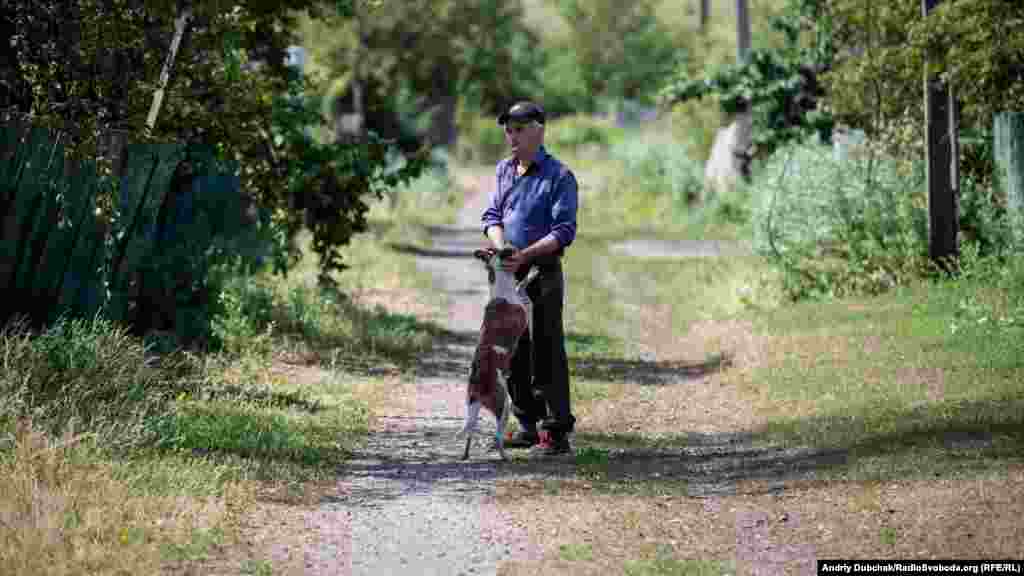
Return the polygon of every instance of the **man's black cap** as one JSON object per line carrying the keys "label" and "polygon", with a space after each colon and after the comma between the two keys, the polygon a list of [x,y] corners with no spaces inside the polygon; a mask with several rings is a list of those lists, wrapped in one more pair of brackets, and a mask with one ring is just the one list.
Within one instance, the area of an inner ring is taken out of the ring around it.
{"label": "man's black cap", "polygon": [[498,125],[505,125],[508,121],[522,122],[526,122],[534,120],[544,125],[545,121],[545,112],[540,106],[532,102],[526,101],[522,101],[514,104],[505,112],[500,115],[498,119]]}

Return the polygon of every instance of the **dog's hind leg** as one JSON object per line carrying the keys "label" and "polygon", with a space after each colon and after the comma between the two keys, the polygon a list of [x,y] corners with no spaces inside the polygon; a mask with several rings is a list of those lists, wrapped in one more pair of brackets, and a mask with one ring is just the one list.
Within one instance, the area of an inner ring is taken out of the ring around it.
{"label": "dog's hind leg", "polygon": [[504,384],[505,378],[499,374],[495,392],[497,405],[496,420],[496,445],[502,460],[508,459],[504,449],[505,431],[507,425],[510,408],[510,399],[507,392],[506,386]]}

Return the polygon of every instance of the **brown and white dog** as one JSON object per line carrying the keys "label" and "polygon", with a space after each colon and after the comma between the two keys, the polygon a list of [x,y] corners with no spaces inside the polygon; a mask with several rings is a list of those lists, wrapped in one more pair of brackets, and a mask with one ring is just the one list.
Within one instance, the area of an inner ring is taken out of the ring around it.
{"label": "brown and white dog", "polygon": [[510,365],[521,336],[528,331],[532,332],[532,304],[526,293],[526,287],[537,275],[537,268],[532,268],[521,282],[517,282],[512,274],[502,269],[501,258],[509,252],[479,249],[474,252],[474,257],[483,261],[488,272],[490,294],[473,360],[467,388],[467,409],[465,425],[457,436],[466,435],[466,441],[463,459],[468,459],[473,433],[479,433],[479,416],[481,405],[495,416],[497,427],[495,440],[500,455],[503,460],[507,459],[504,449],[504,434],[510,407],[510,400],[506,385]]}

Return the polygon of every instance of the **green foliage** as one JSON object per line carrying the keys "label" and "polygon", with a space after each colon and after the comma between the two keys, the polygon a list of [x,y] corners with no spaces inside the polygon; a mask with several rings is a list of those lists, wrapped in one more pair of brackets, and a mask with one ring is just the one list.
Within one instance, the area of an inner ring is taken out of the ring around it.
{"label": "green foliage", "polygon": [[907,2],[885,3],[856,0],[830,0],[823,3],[825,10],[823,17],[831,23],[833,39],[836,45],[843,48],[842,56],[823,77],[832,110],[838,122],[863,130],[892,153],[919,157],[923,152],[923,80],[924,63],[919,54],[914,54],[908,41],[908,30],[912,23],[921,19],[921,4]]}
{"label": "green foliage", "polygon": [[605,147],[615,144],[624,138],[624,130],[607,121],[583,115],[562,116],[546,125],[545,132],[545,144],[557,155],[563,152],[570,153],[584,147]]}
{"label": "green foliage", "polygon": [[177,368],[170,363],[158,364],[148,354],[141,341],[129,335],[127,330],[97,316],[93,319],[60,320],[41,332],[32,332],[20,323],[9,324],[0,331],[0,347],[6,360],[0,370],[0,422],[9,423],[16,419],[29,418],[56,436],[68,430],[97,433],[103,441],[119,448],[141,445],[151,440],[151,433],[141,424],[146,418],[157,418],[175,390],[174,378]]}
{"label": "green foliage", "polygon": [[372,131],[354,142],[334,141],[322,143],[310,136],[305,128],[323,123],[318,99],[305,96],[306,83],[293,73],[288,83],[289,92],[275,98],[271,125],[277,158],[270,171],[283,181],[284,187],[265,191],[259,202],[271,213],[275,227],[282,230],[288,241],[285,257],[276,262],[278,271],[284,272],[299,262],[301,255],[296,248],[295,239],[305,227],[312,232],[312,249],[318,255],[320,270],[319,281],[326,286],[335,283],[332,274],[346,269],[342,256],[342,247],[348,244],[354,234],[367,231],[368,197],[383,197],[384,192],[412,179],[422,171],[427,161],[426,150],[396,162],[391,141],[381,138]]}
{"label": "green foliage", "polygon": [[545,52],[545,59],[541,69],[539,94],[530,97],[540,99],[549,115],[567,115],[589,113],[597,110],[599,95],[592,92],[584,77],[583,70],[574,51],[561,46],[568,41],[562,38],[552,39],[553,48]]}
{"label": "green foliage", "polygon": [[464,107],[460,112],[458,122],[459,138],[456,151],[456,155],[462,162],[482,164],[493,164],[508,154],[508,148],[502,128],[497,124],[496,116],[481,116]]}
{"label": "green foliage", "polygon": [[999,187],[990,183],[977,181],[977,171],[966,172],[961,176],[959,195],[959,205],[960,242],[975,244],[981,255],[1001,257],[1011,253],[1016,246],[1012,226],[1006,206],[1005,195],[1001,193]]}
{"label": "green foliage", "polygon": [[830,140],[835,121],[818,100],[820,93],[816,76],[831,65],[835,50],[828,28],[828,21],[819,19],[812,0],[793,0],[784,14],[771,20],[771,26],[786,39],[783,47],[752,49],[744,61],[720,66],[696,78],[686,64],[678,68],[676,78],[662,92],[662,98],[669,103],[682,103],[714,95],[725,116],[734,116],[749,107],[754,113],[753,154],[765,157],[787,143],[801,140],[810,134],[817,134],[825,141]]}
{"label": "green foliage", "polygon": [[755,201],[753,214],[756,248],[780,270],[785,294],[792,299],[835,297],[853,294],[875,294],[903,284],[930,271],[927,261],[927,217],[921,170],[911,174],[901,173],[899,164],[887,158],[860,157],[843,160],[836,159],[830,148],[811,143],[782,150],[770,159],[757,176],[754,185],[760,195]]}
{"label": "green foliage", "polygon": [[669,116],[674,134],[678,140],[691,143],[691,150],[695,161],[706,162],[709,158],[713,144],[719,130],[723,125],[724,116],[721,108],[712,95],[702,98],[673,103]]}
{"label": "green foliage", "polygon": [[[1019,256],[983,255],[979,244],[975,242],[965,242],[961,252],[956,280],[957,298],[954,315],[949,324],[950,333],[967,340],[979,342],[1019,342],[1024,331],[1024,261]],[[1019,346],[1013,345],[1007,351],[1006,357],[1012,358],[1018,351]],[[994,348],[986,351],[989,356],[996,356]],[[978,286],[984,286],[988,290],[979,290]]]}
{"label": "green foliage", "polygon": [[[183,450],[203,454],[216,453],[229,454],[250,458],[281,459],[306,465],[339,464],[344,455],[337,441],[337,434],[348,416],[356,414],[335,414],[312,419],[295,413],[304,411],[269,408],[248,402],[228,402],[179,401],[175,405],[172,417],[165,419],[160,429],[158,448],[178,451]],[[352,418],[347,425],[359,423],[359,418]]]}
{"label": "green foliage", "polygon": [[[950,83],[960,104],[961,126],[966,132],[982,135],[991,129],[993,115],[998,112],[1024,109],[1024,69],[1020,64],[1024,55],[1024,40],[1017,32],[1022,24],[1019,3],[1009,0],[983,0],[968,2],[943,1],[926,17],[922,16],[920,3],[882,3],[869,0],[827,0],[823,17],[831,21],[836,44],[848,48],[825,78],[831,104],[838,121],[863,129],[889,149],[907,156],[923,155],[924,137],[922,79],[925,68],[936,78]],[[966,149],[962,169],[966,175],[981,183],[990,181],[993,168],[990,155]]]}
{"label": "green foliage", "polygon": [[617,100],[646,100],[652,97],[658,84],[674,65],[678,47],[656,16],[656,3],[649,0],[624,3],[614,0],[559,0],[557,4],[564,18],[570,25],[570,32],[562,49],[575,56],[577,69],[587,94],[594,98],[602,97]]}
{"label": "green foliage", "polygon": [[220,312],[212,320],[212,336],[221,349],[230,355],[237,356],[255,355],[265,357],[270,354],[272,345],[273,321],[269,320],[267,306],[271,304],[269,295],[253,286],[246,275],[240,274],[232,277],[219,293]]}
{"label": "green foliage", "polygon": [[639,197],[666,197],[677,214],[684,214],[691,205],[701,197],[703,189],[703,168],[701,164],[691,159],[687,147],[680,143],[652,137],[644,138],[625,139],[620,143],[612,148],[611,155],[618,160],[622,161],[631,181],[635,183],[631,193]]}
{"label": "green foliage", "polygon": [[360,84],[369,126],[394,136],[398,125],[412,127],[417,136],[435,145],[449,145],[454,112],[460,105],[469,107],[473,112],[496,116],[510,101],[536,93],[538,71],[542,68],[543,51],[537,49],[537,38],[524,24],[521,0],[415,0],[383,3],[370,11],[361,11],[355,19],[333,19],[321,23],[307,22],[303,30],[306,45],[311,49],[314,66],[321,76],[339,85],[331,107],[337,113],[355,112],[352,91]]}

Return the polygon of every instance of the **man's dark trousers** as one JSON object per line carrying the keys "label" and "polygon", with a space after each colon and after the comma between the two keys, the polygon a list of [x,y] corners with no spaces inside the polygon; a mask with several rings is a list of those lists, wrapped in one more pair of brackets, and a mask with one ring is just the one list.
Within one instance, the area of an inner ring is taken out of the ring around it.
{"label": "man's dark trousers", "polygon": [[512,362],[508,387],[513,405],[513,412],[522,424],[528,428],[541,422],[542,427],[556,434],[572,433],[575,421],[571,412],[569,384],[569,372],[563,330],[564,277],[560,261],[556,259],[539,267],[542,273],[527,287],[527,293],[533,304],[533,333],[532,342],[528,333],[521,338]]}

